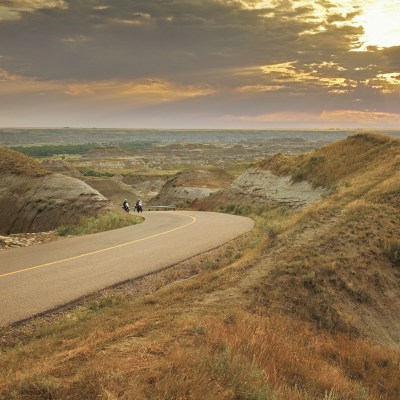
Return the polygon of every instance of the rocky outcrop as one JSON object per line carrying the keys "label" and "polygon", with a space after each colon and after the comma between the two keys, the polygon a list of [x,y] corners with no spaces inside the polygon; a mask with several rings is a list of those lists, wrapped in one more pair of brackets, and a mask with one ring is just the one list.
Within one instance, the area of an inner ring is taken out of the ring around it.
{"label": "rocky outcrop", "polygon": [[214,169],[203,169],[187,170],[177,174],[167,181],[157,196],[150,201],[151,204],[166,205],[172,204],[181,205],[187,205],[195,200],[207,197],[211,194],[220,190],[228,186],[233,178],[231,175],[221,169],[216,168]]}
{"label": "rocky outcrop", "polygon": [[202,188],[185,186],[181,187],[174,187],[170,186],[165,188],[151,201],[152,205],[154,203],[166,205],[173,204],[179,204],[186,203],[188,204],[197,199],[206,197],[215,192],[219,189]]}
{"label": "rocky outcrop", "polygon": [[256,201],[267,201],[272,202],[295,209],[302,208],[310,204],[321,200],[323,195],[327,194],[327,190],[322,188],[313,188],[310,183],[306,181],[296,182],[292,182],[291,176],[280,176],[274,175],[271,171],[263,170],[252,170],[244,173],[231,183],[231,190],[242,196],[250,196]]}
{"label": "rocky outcrop", "polygon": [[211,196],[193,202],[191,206],[201,210],[214,210],[230,204],[242,204],[257,205],[268,204],[274,206],[282,206],[294,209],[301,209],[312,203],[320,201],[324,195],[329,194],[327,190],[321,187],[315,188],[307,181],[293,182],[291,176],[278,176],[268,170],[258,169],[251,169],[240,175],[232,182],[230,186],[218,192]]}
{"label": "rocky outcrop", "polygon": [[12,248],[26,247],[38,244],[45,243],[59,239],[60,237],[56,231],[49,231],[45,232],[31,233],[27,233],[13,234],[4,236],[0,235],[0,251]]}

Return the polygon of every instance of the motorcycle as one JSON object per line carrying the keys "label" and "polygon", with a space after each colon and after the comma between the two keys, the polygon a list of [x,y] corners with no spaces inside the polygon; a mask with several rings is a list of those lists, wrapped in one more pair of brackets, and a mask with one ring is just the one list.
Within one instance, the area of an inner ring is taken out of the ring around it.
{"label": "motorcycle", "polygon": [[135,209],[138,213],[143,211],[142,205],[141,202],[138,201],[135,206]]}
{"label": "motorcycle", "polygon": [[124,202],[121,207],[122,209],[123,207],[124,211],[128,212],[128,214],[130,210],[129,203],[125,202]]}

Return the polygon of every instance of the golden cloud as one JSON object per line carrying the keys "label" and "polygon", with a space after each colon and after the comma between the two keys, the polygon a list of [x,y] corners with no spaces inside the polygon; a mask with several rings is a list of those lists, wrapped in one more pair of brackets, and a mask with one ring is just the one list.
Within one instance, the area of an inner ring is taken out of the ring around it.
{"label": "golden cloud", "polygon": [[[339,74],[345,69],[337,64],[333,63],[311,64],[307,66],[310,71],[303,69],[296,68],[294,61],[280,64],[267,65],[259,67],[263,74],[270,79],[270,83],[267,87],[273,87],[275,86],[280,88],[285,87],[281,84],[286,83],[288,88],[295,83],[307,83],[307,87],[313,86],[326,88],[329,93],[347,93],[357,87],[357,82],[351,79],[335,76],[334,77],[335,72]],[[257,85],[253,87],[257,90]]]}
{"label": "golden cloud", "polygon": [[68,95],[85,99],[96,101],[116,99],[123,99],[131,103],[146,104],[153,104],[165,102],[176,101],[190,98],[211,95],[216,91],[207,85],[179,85],[169,81],[158,79],[145,79],[147,80],[121,81],[117,80],[89,82],[83,83],[69,84],[65,93]]}
{"label": "golden cloud", "polygon": [[216,90],[206,85],[182,85],[172,82],[160,79],[151,79],[126,81],[118,80],[93,81],[74,83],[62,81],[46,81],[12,74],[4,70],[0,70],[0,95],[23,94],[39,94],[54,93],[63,97],[67,96],[85,101],[95,102],[105,102],[119,99],[130,104],[154,104],[175,101],[214,94]]}
{"label": "golden cloud", "polygon": [[392,73],[378,74],[375,78],[367,80],[366,83],[369,86],[380,91],[385,94],[400,93],[400,72],[396,72]]}
{"label": "golden cloud", "polygon": [[42,81],[32,78],[22,76],[10,73],[4,70],[0,70],[0,95],[27,94],[35,93],[40,94],[47,92],[61,92],[64,86],[64,84],[53,81]]}
{"label": "golden cloud", "polygon": [[20,15],[20,12],[32,12],[36,10],[50,8],[55,8],[66,9],[68,8],[67,4],[65,0],[13,0],[11,1],[5,1],[4,4],[0,5],[0,20],[11,20],[18,19]]}
{"label": "golden cloud", "polygon": [[253,116],[248,115],[236,116],[225,116],[221,119],[233,121],[252,122],[268,122],[291,123],[302,123],[307,122],[321,125],[322,123],[327,126],[333,123],[347,124],[352,125],[356,124],[362,126],[376,126],[378,127],[387,124],[400,124],[400,113],[391,113],[366,110],[332,110],[318,113],[306,112],[282,112],[270,113]]}
{"label": "golden cloud", "polygon": [[66,4],[65,0],[13,0],[12,3],[12,8],[16,10],[23,10],[27,11],[36,9],[53,8],[67,8],[67,4]]}
{"label": "golden cloud", "polygon": [[369,110],[336,110],[334,111],[326,111],[320,114],[320,120],[322,121],[337,122],[335,121],[351,122],[361,124],[373,125],[377,125],[389,123],[400,123],[400,113],[395,113],[381,112]]}
{"label": "golden cloud", "polygon": [[258,115],[254,116],[247,115],[237,116],[225,116],[221,118],[224,120],[228,120],[250,122],[291,122],[296,121],[296,122],[300,121],[304,122],[309,121],[315,121],[316,115],[312,113],[304,112],[277,112],[271,113]]}

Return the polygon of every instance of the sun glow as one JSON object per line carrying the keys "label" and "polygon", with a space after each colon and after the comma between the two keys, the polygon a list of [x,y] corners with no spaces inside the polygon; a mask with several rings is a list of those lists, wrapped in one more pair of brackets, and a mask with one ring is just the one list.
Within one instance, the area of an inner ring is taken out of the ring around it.
{"label": "sun glow", "polygon": [[400,27],[399,23],[400,19],[400,4],[398,0],[377,0],[365,6],[364,11],[356,20],[363,26],[365,33],[360,39],[362,43],[362,50],[367,48],[368,46],[387,47],[400,45]]}
{"label": "sun glow", "polygon": [[[359,37],[360,46],[357,50],[366,50],[368,46],[387,47],[396,46],[400,45],[400,0],[338,0],[329,4],[329,8],[324,6],[318,0],[291,0],[287,3],[294,9],[302,7],[309,7],[309,15],[303,15],[303,18],[308,18],[314,22],[319,21],[320,25],[303,32],[303,35],[317,34],[324,31],[326,28],[325,24],[329,17],[340,15],[343,19],[339,19],[333,23],[338,26],[350,25],[361,26],[365,33]],[[277,4],[272,0],[238,0],[244,8],[251,9],[261,9],[266,7],[273,11]]]}

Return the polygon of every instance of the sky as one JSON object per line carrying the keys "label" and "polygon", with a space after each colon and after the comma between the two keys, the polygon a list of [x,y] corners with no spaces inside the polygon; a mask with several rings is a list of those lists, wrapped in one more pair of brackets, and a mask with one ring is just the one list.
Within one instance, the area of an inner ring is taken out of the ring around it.
{"label": "sky", "polygon": [[0,127],[59,127],[215,129],[400,129],[400,0],[87,0],[0,0]]}

